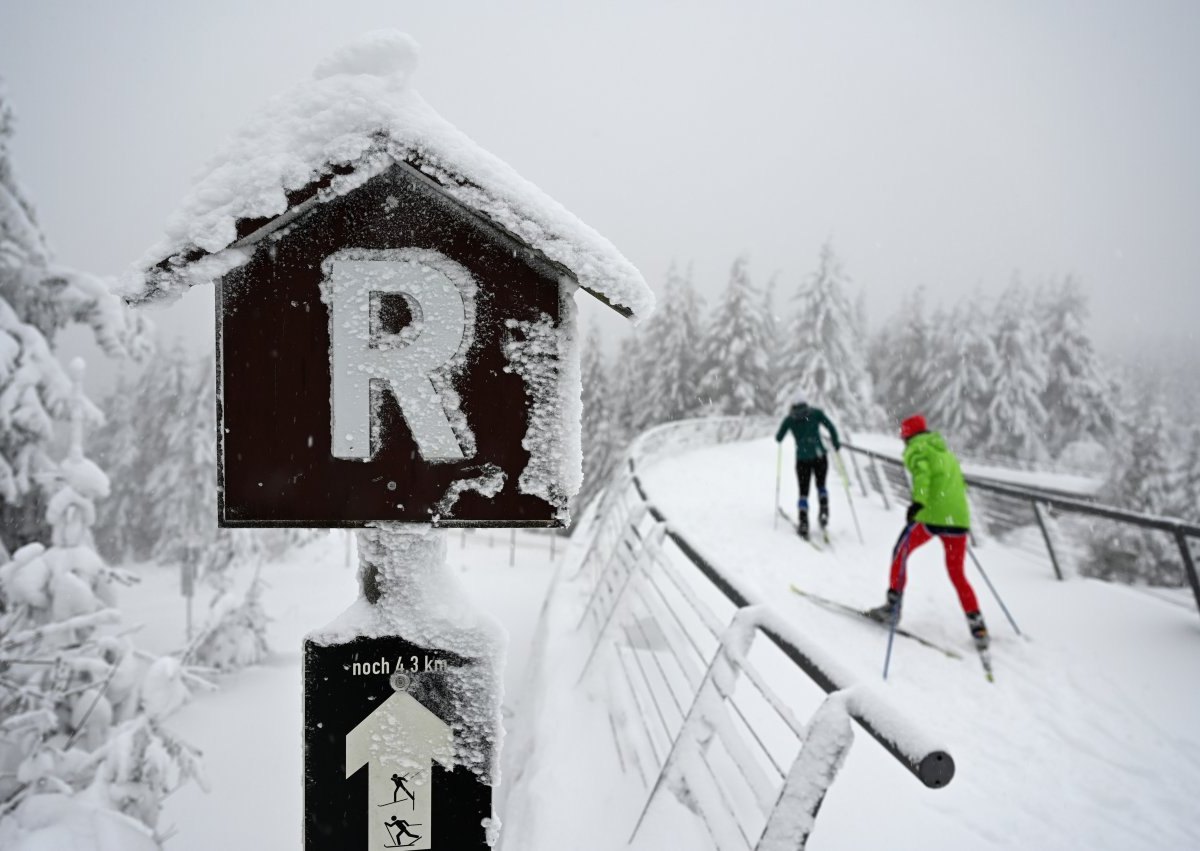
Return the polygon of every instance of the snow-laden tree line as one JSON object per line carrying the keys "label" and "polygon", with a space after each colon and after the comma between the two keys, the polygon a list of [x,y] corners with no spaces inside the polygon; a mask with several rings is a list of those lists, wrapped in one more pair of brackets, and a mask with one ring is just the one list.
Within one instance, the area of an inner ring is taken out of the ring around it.
{"label": "snow-laden tree line", "polygon": [[[161,848],[159,815],[163,798],[189,779],[199,779],[198,754],[162,723],[198,689],[209,688],[212,669],[258,661],[265,651],[260,583],[253,581],[244,596],[218,595],[193,643],[172,655],[158,656],[135,644],[136,625],[124,621],[119,607],[122,587],[138,582],[138,574],[113,564],[148,557],[169,568],[190,562],[200,574],[227,579],[230,571],[290,542],[216,533],[212,367],[200,367],[174,352],[154,359],[148,325],[111,293],[108,281],[56,264],[27,195],[19,184],[9,155],[15,116],[0,87],[0,847],[17,851],[62,847],[99,851]],[[84,393],[82,360],[66,369],[55,353],[55,335],[69,324],[85,324],[108,357],[154,363],[100,406]]]}
{"label": "snow-laden tree line", "polygon": [[[1071,277],[1031,286],[1016,278],[997,296],[969,293],[954,302],[934,299],[918,288],[872,332],[868,327],[864,302],[831,245],[825,244],[813,269],[789,290],[774,277],[764,286],[755,285],[746,256],[735,259],[723,291],[713,305],[704,305],[689,271],[672,266],[661,289],[657,311],[614,352],[606,353],[594,327],[583,349],[585,478],[581,503],[597,493],[627,443],[640,432],[662,422],[707,415],[782,415],[798,395],[823,408],[842,430],[894,433],[899,419],[919,411],[963,456],[976,461],[1032,469],[1063,469],[1107,478],[1102,499],[1130,510],[1200,521],[1200,432],[1171,422],[1160,405],[1126,389],[1100,357],[1087,330],[1088,304],[1081,284]],[[1103,577],[1177,584],[1184,582],[1179,555],[1165,535],[1105,526],[1095,537],[1086,570]]]}

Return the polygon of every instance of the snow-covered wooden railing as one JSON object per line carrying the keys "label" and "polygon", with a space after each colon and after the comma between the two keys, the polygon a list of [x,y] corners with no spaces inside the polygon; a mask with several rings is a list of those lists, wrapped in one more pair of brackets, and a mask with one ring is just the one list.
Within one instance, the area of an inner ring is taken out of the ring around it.
{"label": "snow-covered wooden railing", "polygon": [[[1099,519],[1168,536],[1162,551],[1169,552],[1172,545],[1179,550],[1181,569],[1191,588],[1198,612],[1200,608],[1200,581],[1192,548],[1195,541],[1200,540],[1200,527],[1177,519],[1136,513],[1101,504],[1092,499],[1064,491],[999,481],[980,475],[968,474],[964,477],[970,487],[984,530],[992,534],[1004,534],[1023,527],[1036,527],[1052,568],[1058,580],[1064,580],[1068,572],[1066,556],[1078,559],[1088,540],[1097,534],[1090,523],[1083,523],[1074,529],[1065,529],[1055,522],[1057,514],[1084,520]],[[877,451],[843,443],[850,455],[859,485],[865,497],[869,489],[879,496],[887,508],[896,500],[902,504],[908,499],[908,484],[903,464],[899,459]]]}
{"label": "snow-covered wooden railing", "polygon": [[[659,792],[675,791],[702,819],[718,849],[803,849],[821,803],[852,740],[850,721],[855,720],[904,766],[931,788],[945,786],[954,775],[954,762],[946,750],[880,696],[860,685],[820,646],[772,614],[752,589],[744,588],[672,528],[644,491],[636,471],[652,457],[696,446],[760,437],[774,429],[774,422],[730,418],[688,421],[654,428],[637,440],[604,492],[592,523],[590,543],[577,574],[590,584],[578,626],[592,630],[592,647],[578,677],[608,677],[612,682],[610,716],[621,761],[648,789],[643,811],[631,828],[631,843]],[[797,688],[811,692],[813,683],[827,695],[805,724],[792,711]],[[601,655],[613,664],[596,664]]]}

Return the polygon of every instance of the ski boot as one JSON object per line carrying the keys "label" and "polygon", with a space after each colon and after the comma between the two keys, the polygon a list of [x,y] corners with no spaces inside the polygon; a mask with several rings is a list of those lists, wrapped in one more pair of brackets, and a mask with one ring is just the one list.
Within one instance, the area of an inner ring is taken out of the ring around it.
{"label": "ski boot", "polygon": [[809,534],[809,521],[807,511],[802,511],[798,516],[797,532],[800,537],[807,539]]}
{"label": "ski boot", "polygon": [[893,619],[898,623],[900,615],[902,600],[902,593],[889,588],[887,592],[887,602],[880,606],[866,610],[863,614],[869,618],[877,621],[886,625],[892,623]]}
{"label": "ski boot", "polygon": [[986,651],[989,646],[989,635],[981,613],[977,611],[966,614],[969,629],[977,649],[981,652]]}
{"label": "ski boot", "polygon": [[818,519],[820,527],[824,530],[828,527],[829,515],[829,502],[827,492],[823,491],[819,495],[819,510]]}

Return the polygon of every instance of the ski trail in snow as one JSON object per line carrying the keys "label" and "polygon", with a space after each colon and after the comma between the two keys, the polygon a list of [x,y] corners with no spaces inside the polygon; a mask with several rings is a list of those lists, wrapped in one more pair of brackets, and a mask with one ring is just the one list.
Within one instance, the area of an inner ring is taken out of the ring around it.
{"label": "ski trail in snow", "polygon": [[[825,804],[809,847],[1112,849],[1200,847],[1200,811],[1193,794],[1200,784],[1200,667],[1200,635],[1195,612],[1167,606],[1127,588],[1084,579],[1057,582],[1048,561],[1031,548],[1011,549],[996,539],[984,539],[977,553],[1030,641],[1017,638],[977,571],[967,568],[992,634],[996,684],[987,684],[976,664],[966,666],[908,642],[897,647],[886,691],[910,715],[946,736],[959,771],[947,790],[925,791],[861,735]],[[753,583],[811,635],[828,637],[829,647],[866,682],[879,683],[886,635],[805,603],[787,590],[789,581],[849,605],[867,607],[882,602],[891,547],[904,519],[901,510],[885,511],[877,498],[855,499],[867,544],[859,546],[843,489],[830,489],[836,548],[820,553],[773,530],[764,497],[774,488],[774,444],[761,440],[702,449],[663,459],[641,473],[651,499],[678,529],[725,570]],[[941,547],[933,541],[911,556],[903,624],[912,630],[973,656],[965,621],[946,574]],[[781,504],[795,505],[795,481],[785,481]]]}

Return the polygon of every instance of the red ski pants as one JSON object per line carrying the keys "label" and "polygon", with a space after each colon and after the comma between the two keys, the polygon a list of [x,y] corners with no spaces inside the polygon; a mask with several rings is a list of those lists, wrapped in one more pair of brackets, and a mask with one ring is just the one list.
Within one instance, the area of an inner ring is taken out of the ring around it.
{"label": "red ski pants", "polygon": [[915,523],[902,534],[894,549],[890,575],[890,588],[898,592],[903,592],[907,577],[907,561],[909,554],[936,536],[940,538],[944,548],[946,567],[952,583],[959,597],[964,613],[980,611],[974,591],[965,576],[964,566],[968,541],[968,532],[959,530],[947,531],[940,529],[930,530],[924,523]]}

